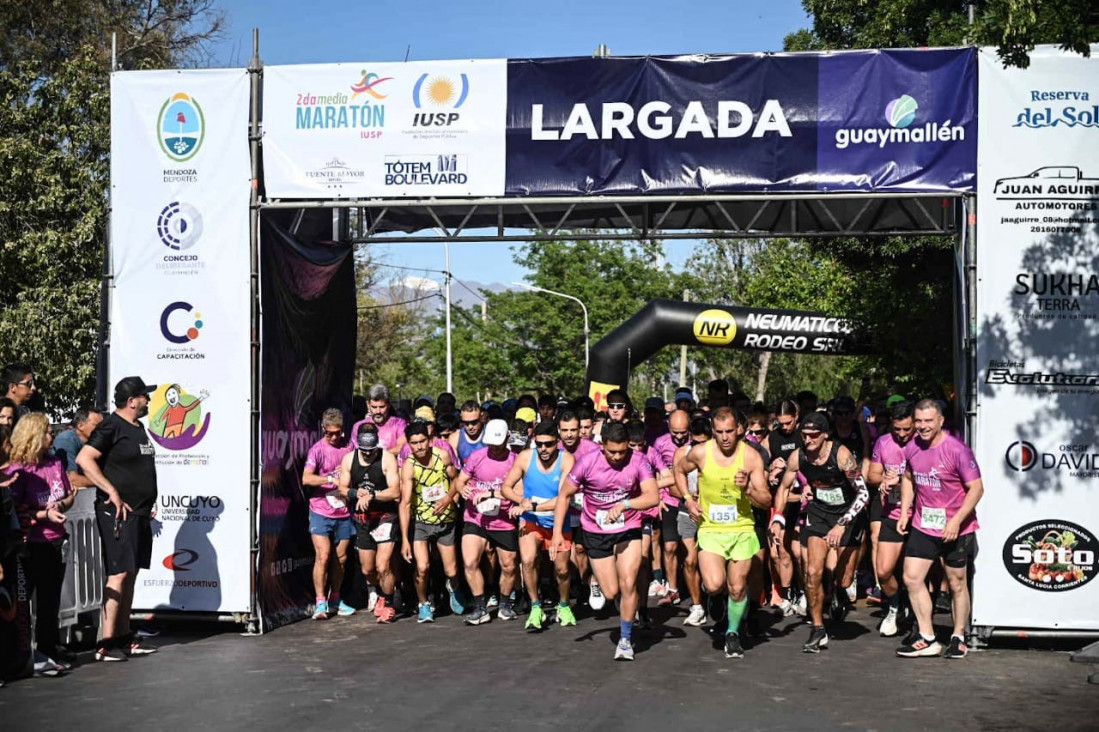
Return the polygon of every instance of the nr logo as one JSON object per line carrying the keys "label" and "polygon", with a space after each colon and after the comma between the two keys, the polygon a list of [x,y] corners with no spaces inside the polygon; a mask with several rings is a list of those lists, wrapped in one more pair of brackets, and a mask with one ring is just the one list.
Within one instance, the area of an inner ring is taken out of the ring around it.
{"label": "nr logo", "polygon": [[696,317],[693,326],[693,333],[696,340],[705,345],[720,346],[728,345],[734,340],[737,328],[733,315],[723,310],[717,309],[710,309],[702,312]]}

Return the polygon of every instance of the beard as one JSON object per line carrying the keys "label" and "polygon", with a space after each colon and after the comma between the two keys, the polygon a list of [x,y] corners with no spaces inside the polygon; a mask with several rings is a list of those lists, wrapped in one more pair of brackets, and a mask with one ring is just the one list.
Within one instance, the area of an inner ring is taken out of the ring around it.
{"label": "beard", "polygon": [[135,416],[139,419],[147,416],[149,412],[149,407],[147,403],[139,407]]}

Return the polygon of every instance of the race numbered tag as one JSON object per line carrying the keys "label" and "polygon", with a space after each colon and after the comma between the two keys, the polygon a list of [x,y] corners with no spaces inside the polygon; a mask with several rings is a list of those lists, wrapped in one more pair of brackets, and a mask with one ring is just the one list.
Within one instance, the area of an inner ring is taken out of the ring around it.
{"label": "race numbered tag", "polygon": [[334,493],[330,493],[325,496],[326,500],[331,507],[335,509],[341,509],[346,508],[346,504],[342,497]]}
{"label": "race numbered tag", "polygon": [[501,502],[499,498],[489,498],[477,503],[475,507],[477,512],[486,517],[493,517],[498,515],[501,507]]}
{"label": "race numbered tag", "polygon": [[609,510],[596,510],[596,523],[602,528],[609,529],[620,528],[624,528],[625,518],[624,511],[618,516],[617,520],[611,522],[608,518]]}
{"label": "race numbered tag", "polygon": [[712,523],[721,524],[732,524],[738,519],[738,513],[736,505],[710,504],[708,512],[708,521]]}
{"label": "race numbered tag", "polygon": [[937,530],[941,531],[945,529],[947,521],[945,508],[939,508],[921,507],[921,521],[923,528]]}
{"label": "race numbered tag", "polygon": [[447,495],[448,491],[447,486],[441,484],[439,485],[425,487],[422,493],[423,499],[427,502],[436,502],[443,499]]}
{"label": "race numbered tag", "polygon": [[371,537],[376,541],[384,542],[390,539],[393,527],[393,522],[383,522],[370,532]]}
{"label": "race numbered tag", "polygon": [[816,489],[813,496],[820,502],[831,505],[836,505],[844,503],[844,498],[842,488],[830,488],[828,489]]}

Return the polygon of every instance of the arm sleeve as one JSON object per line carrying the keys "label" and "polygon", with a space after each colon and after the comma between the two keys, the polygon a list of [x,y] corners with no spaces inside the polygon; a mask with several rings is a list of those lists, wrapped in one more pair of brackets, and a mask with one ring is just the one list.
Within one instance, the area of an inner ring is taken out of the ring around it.
{"label": "arm sleeve", "polygon": [[848,524],[854,520],[867,504],[869,499],[869,490],[864,478],[860,473],[852,482],[857,491],[854,500],[841,519],[844,525]]}

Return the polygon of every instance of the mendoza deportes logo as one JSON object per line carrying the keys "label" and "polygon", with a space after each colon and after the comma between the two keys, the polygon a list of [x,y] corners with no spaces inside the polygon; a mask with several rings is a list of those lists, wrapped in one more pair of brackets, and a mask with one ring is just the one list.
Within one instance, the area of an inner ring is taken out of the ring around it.
{"label": "mendoza deportes logo", "polygon": [[203,143],[205,132],[205,122],[203,112],[197,101],[184,92],[173,94],[162,106],[158,118],[158,137],[162,151],[174,162],[184,162],[194,157]]}
{"label": "mendoza deportes logo", "polygon": [[882,149],[891,144],[926,144],[939,142],[944,143],[965,140],[965,130],[962,126],[951,125],[951,119],[941,123],[933,121],[926,122],[921,126],[914,126],[919,108],[917,100],[905,93],[888,103],[884,110],[884,118],[890,127],[870,128],[842,128],[835,131],[835,148],[844,149],[852,145],[875,145]]}

